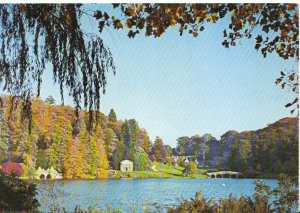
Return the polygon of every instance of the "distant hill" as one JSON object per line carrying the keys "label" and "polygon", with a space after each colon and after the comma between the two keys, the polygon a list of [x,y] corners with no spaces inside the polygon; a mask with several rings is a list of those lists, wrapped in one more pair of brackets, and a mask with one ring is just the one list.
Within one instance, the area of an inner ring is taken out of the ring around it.
{"label": "distant hill", "polygon": [[216,140],[213,136],[207,134],[203,136],[191,137],[183,143],[182,137],[178,138],[178,142],[176,151],[181,150],[181,154],[186,155],[191,155],[191,149],[187,147],[193,147],[192,154],[198,156],[198,160],[202,166],[211,167],[215,167],[223,169],[228,169],[236,171],[249,172],[274,173],[272,174],[286,173],[294,175],[298,175],[298,146],[299,140],[298,136],[299,128],[299,122],[298,118],[283,118],[264,128],[253,131],[248,131],[238,132],[233,130],[229,131],[222,135],[220,140]]}

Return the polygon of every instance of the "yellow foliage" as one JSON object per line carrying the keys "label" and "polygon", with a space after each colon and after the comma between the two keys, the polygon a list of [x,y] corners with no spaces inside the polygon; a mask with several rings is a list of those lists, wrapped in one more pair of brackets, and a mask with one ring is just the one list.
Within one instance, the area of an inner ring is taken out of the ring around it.
{"label": "yellow foliage", "polygon": [[177,22],[176,20],[172,18],[170,21],[171,26],[175,25]]}
{"label": "yellow foliage", "polygon": [[108,173],[109,171],[102,168],[100,168],[98,174],[97,173],[97,178],[104,179],[108,178]]}

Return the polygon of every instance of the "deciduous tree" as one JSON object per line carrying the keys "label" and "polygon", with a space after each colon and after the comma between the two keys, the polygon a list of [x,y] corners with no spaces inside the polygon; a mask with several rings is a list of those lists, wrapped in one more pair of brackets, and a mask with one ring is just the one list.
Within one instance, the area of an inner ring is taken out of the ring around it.
{"label": "deciduous tree", "polygon": [[161,162],[165,162],[167,156],[167,152],[164,146],[163,140],[161,138],[157,137],[156,138],[156,139],[154,143],[153,149],[154,155],[157,161]]}

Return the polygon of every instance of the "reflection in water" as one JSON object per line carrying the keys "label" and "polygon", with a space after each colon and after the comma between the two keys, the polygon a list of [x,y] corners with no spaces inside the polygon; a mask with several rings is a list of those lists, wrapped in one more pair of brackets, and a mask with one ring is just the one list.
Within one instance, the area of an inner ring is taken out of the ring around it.
{"label": "reflection in water", "polygon": [[[65,200],[64,206],[67,211],[74,210],[77,204],[82,208],[88,208],[88,207],[105,209],[108,205],[114,208],[118,208],[126,212],[136,210],[140,212],[150,206],[161,211],[167,206],[171,206],[176,205],[181,198],[193,198],[198,191],[202,191],[205,197],[214,197],[219,198],[228,196],[231,194],[238,196],[243,195],[252,195],[254,192],[254,179],[187,179],[146,179],[94,180],[79,180],[55,181],[54,185],[58,189],[57,200]],[[39,201],[44,200],[40,210],[44,212],[48,210],[51,205],[51,199],[45,193],[45,183],[39,182]],[[272,189],[276,186],[277,180],[264,180]]]}

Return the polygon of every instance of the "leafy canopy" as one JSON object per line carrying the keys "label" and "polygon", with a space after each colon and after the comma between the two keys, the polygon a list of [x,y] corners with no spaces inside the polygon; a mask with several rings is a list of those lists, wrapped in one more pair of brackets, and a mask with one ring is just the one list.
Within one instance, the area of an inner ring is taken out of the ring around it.
{"label": "leafy canopy", "polygon": [[128,31],[128,37],[133,38],[144,29],[146,36],[160,37],[172,26],[178,25],[180,36],[186,31],[193,36],[197,37],[199,33],[205,30],[207,23],[213,24],[230,14],[231,21],[224,31],[224,40],[222,44],[224,47],[235,46],[240,39],[245,38],[250,38],[255,35],[256,39],[255,49],[260,50],[264,57],[269,53],[275,52],[281,57],[285,59],[299,57],[299,43],[298,45],[299,32],[298,28],[299,18],[298,9],[296,4],[113,4],[114,8],[118,8],[123,16],[122,21],[114,16],[110,16],[105,12],[95,11],[94,17],[99,20],[99,30],[101,33],[105,26],[111,26],[111,24],[117,29],[123,28],[124,24]]}

